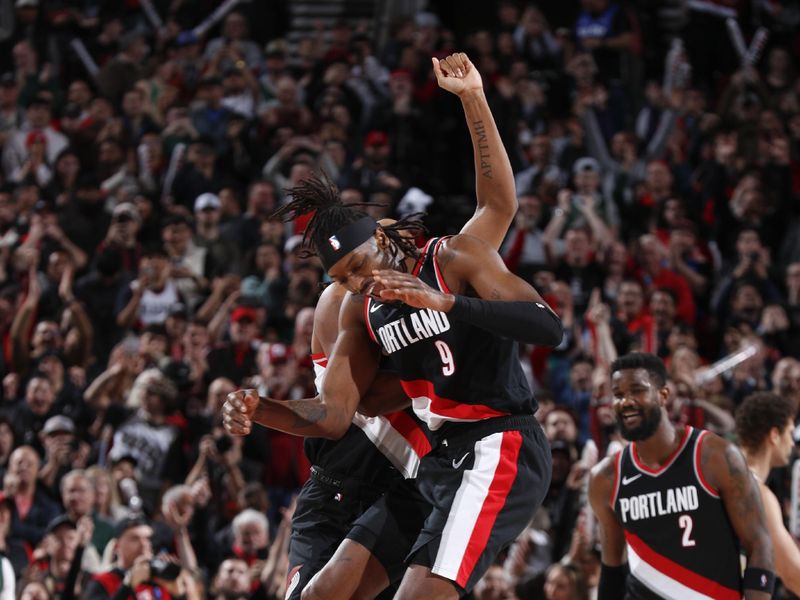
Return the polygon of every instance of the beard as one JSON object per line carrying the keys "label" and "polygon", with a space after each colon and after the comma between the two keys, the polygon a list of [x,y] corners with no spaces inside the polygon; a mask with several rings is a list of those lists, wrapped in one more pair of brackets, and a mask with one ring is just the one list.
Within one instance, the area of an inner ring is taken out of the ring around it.
{"label": "beard", "polygon": [[636,426],[631,428],[626,427],[623,419],[618,416],[618,422],[620,433],[625,440],[632,441],[641,441],[646,439],[654,434],[660,424],[662,417],[662,409],[658,406],[651,406],[641,411],[640,423]]}

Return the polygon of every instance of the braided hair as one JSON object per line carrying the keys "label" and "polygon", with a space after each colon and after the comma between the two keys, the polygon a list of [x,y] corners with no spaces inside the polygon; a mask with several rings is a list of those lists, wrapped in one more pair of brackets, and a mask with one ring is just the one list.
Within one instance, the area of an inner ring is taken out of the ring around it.
{"label": "braided hair", "polygon": [[[356,207],[375,206],[375,203],[356,203],[344,205],[337,187],[323,171],[318,176],[302,180],[299,184],[286,190],[291,200],[273,212],[271,217],[287,222],[308,214],[313,213],[304,231],[302,244],[305,256],[312,256],[317,254],[315,249],[342,228],[368,215]],[[420,220],[424,213],[412,213],[389,225],[379,226],[391,242],[389,252],[393,262],[400,256],[416,259],[420,253],[414,242],[414,236],[428,232]],[[400,267],[405,270],[405,265],[401,260]]]}

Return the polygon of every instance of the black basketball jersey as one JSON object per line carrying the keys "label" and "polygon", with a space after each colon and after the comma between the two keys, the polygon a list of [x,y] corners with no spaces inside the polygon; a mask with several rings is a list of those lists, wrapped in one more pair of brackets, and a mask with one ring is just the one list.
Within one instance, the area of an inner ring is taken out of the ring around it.
{"label": "black basketball jersey", "polygon": [[[389,359],[412,403],[414,411],[434,432],[447,422],[468,422],[515,414],[533,414],[537,408],[519,361],[517,343],[470,324],[449,320],[447,314],[429,309],[420,309],[400,303],[382,303],[366,296],[364,310],[369,334]],[[434,238],[427,243],[412,273],[432,287],[446,293],[450,293],[439,268],[436,255],[445,238]]]}
{"label": "black basketball jersey", "polygon": [[611,505],[624,529],[630,572],[627,582],[628,597],[637,599],[670,598],[685,600],[706,599],[741,600],[741,571],[739,543],[718,492],[704,478],[700,464],[701,443],[710,432],[686,426],[679,448],[660,469],[651,469],[639,460],[635,442],[619,452],[615,459],[616,478]]}

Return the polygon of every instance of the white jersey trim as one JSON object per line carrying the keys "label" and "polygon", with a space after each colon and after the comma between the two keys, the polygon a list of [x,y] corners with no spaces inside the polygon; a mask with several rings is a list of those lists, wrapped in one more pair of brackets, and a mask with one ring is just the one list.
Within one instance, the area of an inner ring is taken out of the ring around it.
{"label": "white jersey trim", "polygon": [[630,544],[627,544],[628,560],[631,574],[643,585],[655,593],[666,598],[686,600],[714,600],[713,597],[698,592],[688,587],[658,570],[648,563],[637,554]]}
{"label": "white jersey trim", "polygon": [[[356,412],[351,422],[361,429],[368,438],[393,466],[399,470],[405,478],[415,478],[419,469],[420,457],[411,445],[391,424],[385,417],[368,417]],[[324,376],[327,366],[327,357],[314,358],[315,384],[318,393],[321,393]]]}
{"label": "white jersey trim", "polygon": [[359,413],[355,413],[352,423],[359,427],[382,454],[408,479],[416,478],[420,462],[420,458],[408,442],[391,424],[385,417],[367,417]]}

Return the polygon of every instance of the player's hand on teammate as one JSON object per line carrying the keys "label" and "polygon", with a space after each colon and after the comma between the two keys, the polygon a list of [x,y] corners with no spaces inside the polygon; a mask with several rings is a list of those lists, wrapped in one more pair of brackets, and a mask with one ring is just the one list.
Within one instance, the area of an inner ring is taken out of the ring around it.
{"label": "player's hand on teammate", "polygon": [[248,435],[252,428],[252,419],[260,400],[257,391],[252,389],[246,389],[233,392],[228,395],[222,409],[222,419],[225,429],[230,435],[237,436],[241,436]]}
{"label": "player's hand on teammate", "polygon": [[426,284],[413,275],[392,270],[375,270],[373,273],[376,285],[374,289],[381,300],[387,302],[402,302],[410,306],[421,308],[428,308],[442,312],[446,312],[452,307],[454,300],[453,296],[444,294]]}
{"label": "player's hand on teammate", "polygon": [[482,78],[465,53],[454,53],[441,60],[433,57],[432,62],[438,85],[444,89],[459,96],[465,93],[483,89]]}

